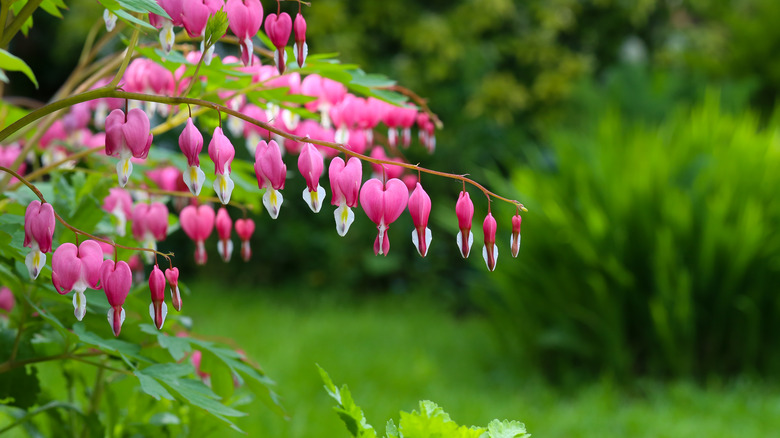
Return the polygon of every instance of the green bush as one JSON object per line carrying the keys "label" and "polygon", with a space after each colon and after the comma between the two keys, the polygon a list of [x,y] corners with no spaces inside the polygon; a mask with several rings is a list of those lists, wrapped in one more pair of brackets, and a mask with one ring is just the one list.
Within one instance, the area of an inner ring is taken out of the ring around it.
{"label": "green bush", "polygon": [[488,311],[496,330],[518,362],[538,365],[554,378],[602,372],[620,378],[638,375],[673,376],[700,376],[746,372],[766,374],[780,369],[780,351],[776,335],[780,330],[780,297],[776,288],[780,283],[780,205],[777,195],[780,182],[780,123],[771,122],[760,128],[757,116],[749,112],[730,114],[723,111],[718,93],[708,93],[700,104],[691,108],[678,106],[660,123],[630,121],[622,111],[583,112],[578,126],[549,128],[544,139],[550,149],[531,159],[534,164],[516,169],[512,178],[517,197],[528,205],[520,264],[496,270],[492,283],[476,287],[475,300]]}

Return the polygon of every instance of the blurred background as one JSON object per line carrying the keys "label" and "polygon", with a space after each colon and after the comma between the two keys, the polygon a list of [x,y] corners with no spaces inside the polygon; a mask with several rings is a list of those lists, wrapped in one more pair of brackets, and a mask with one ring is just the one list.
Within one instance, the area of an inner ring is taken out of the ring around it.
{"label": "blurred background", "polygon": [[[262,216],[253,243],[252,264],[218,262],[215,242],[208,242],[212,263],[196,269],[190,255],[194,246],[182,235],[173,235],[164,243],[186,255],[178,258],[191,291],[184,304],[199,332],[232,339],[276,379],[292,420],[261,411],[239,423],[255,436],[347,436],[322,388],[314,363],[322,365],[336,381],[349,384],[358,403],[378,430],[401,409],[412,410],[420,398],[436,400],[460,424],[485,424],[494,417],[523,420],[535,436],[769,436],[780,428],[780,292],[780,118],[775,110],[780,83],[780,2],[773,0],[445,0],[374,2],[315,0],[305,12],[311,54],[338,52],[340,59],[386,75],[424,96],[443,122],[434,156],[418,145],[409,150],[408,161],[444,171],[470,174],[493,190],[525,203],[522,246],[516,261],[509,254],[511,206],[492,205],[499,224],[497,271],[488,273],[481,258],[481,225],[488,206],[475,192],[475,245],[471,258],[463,261],[454,245],[457,225],[454,209],[460,184],[427,176],[422,179],[433,201],[433,241],[427,258],[421,260],[410,241],[411,219],[405,216],[391,227],[392,249],[387,257],[376,258],[371,251],[375,230],[362,213],[345,239],[335,234],[330,213],[313,216],[303,202],[289,201],[277,222]],[[72,66],[90,23],[102,11],[96,2],[71,2],[68,22],[40,14],[28,39],[16,39],[12,51],[29,61],[41,84],[40,90],[14,89],[7,92],[48,99]],[[288,13],[298,10],[293,2],[281,5]]]}

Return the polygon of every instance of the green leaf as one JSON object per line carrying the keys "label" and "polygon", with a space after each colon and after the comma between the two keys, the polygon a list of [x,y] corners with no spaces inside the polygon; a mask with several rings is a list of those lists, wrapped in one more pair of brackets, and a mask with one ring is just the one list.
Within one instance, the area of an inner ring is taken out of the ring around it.
{"label": "green leaf", "polygon": [[487,435],[483,435],[484,438],[521,438],[530,437],[531,435],[527,433],[525,425],[522,422],[505,420],[501,421],[495,419],[488,424],[488,428]]}
{"label": "green leaf", "polygon": [[340,389],[335,386],[326,371],[317,364],[319,371],[329,395],[338,402],[338,406],[333,409],[342,420],[349,431],[355,437],[377,437],[376,432],[372,426],[368,424],[361,408],[355,404],[347,385],[343,385]]}
{"label": "green leaf", "polygon": [[94,333],[86,331],[84,324],[81,321],[73,325],[73,333],[77,335],[80,341],[88,344],[96,346],[103,350],[113,352],[120,353],[126,356],[146,362],[150,361],[146,358],[139,355],[140,348],[138,345],[117,339],[104,339]]}
{"label": "green leaf", "polygon": [[174,400],[174,397],[154,378],[145,374],[140,370],[133,373],[139,380],[141,388],[145,393],[153,397],[157,400],[164,398],[168,400]]}
{"label": "green leaf", "polygon": [[131,24],[135,24],[139,25],[146,30],[157,31],[157,29],[147,22],[138,18],[122,9],[118,9],[113,11],[118,17]]}
{"label": "green leaf", "polygon": [[435,402],[424,400],[419,403],[420,411],[414,411],[411,413],[401,412],[401,418],[399,424],[399,429],[405,438],[451,437],[456,438],[480,438],[485,429],[473,427],[460,426],[455,422],[451,420],[449,415],[440,407]]}
{"label": "green leaf", "polygon": [[227,14],[222,10],[221,10],[210,16],[207,22],[204,36],[205,46],[208,47],[212,45],[224,35],[228,28],[228,23]]}
{"label": "green leaf", "polygon": [[37,90],[38,86],[38,82],[34,74],[30,68],[22,59],[15,56],[3,49],[0,49],[0,69],[15,71],[20,71],[26,75],[33,83]]}
{"label": "green leaf", "polygon": [[165,18],[171,19],[167,13],[158,3],[153,0],[117,0],[120,5],[125,9],[139,13],[147,13],[151,12]]}
{"label": "green leaf", "polygon": [[58,18],[63,18],[62,13],[61,15],[60,9],[67,9],[65,3],[61,0],[45,0],[40,4],[40,8],[42,9],[51,15]]}

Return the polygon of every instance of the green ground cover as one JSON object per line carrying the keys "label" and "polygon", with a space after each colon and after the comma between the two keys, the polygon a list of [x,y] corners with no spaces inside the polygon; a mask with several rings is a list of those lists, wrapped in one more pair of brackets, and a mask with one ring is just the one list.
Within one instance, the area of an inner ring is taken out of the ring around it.
{"label": "green ground cover", "polygon": [[440,404],[459,424],[486,424],[494,418],[524,421],[535,437],[590,437],[613,436],[650,437],[768,437],[780,429],[780,388],[747,379],[725,383],[711,382],[703,387],[685,382],[674,383],[638,382],[631,388],[618,389],[608,381],[593,382],[576,388],[554,389],[531,376],[525,378],[504,367],[498,347],[484,323],[478,317],[453,317],[435,300],[406,295],[354,299],[326,291],[271,291],[225,290],[224,285],[192,282],[193,293],[185,301],[184,314],[191,316],[198,332],[232,339],[275,380],[291,418],[288,422],[259,406],[255,413],[237,422],[250,436],[309,437],[347,437],[346,430],[331,409],[333,404],[324,391],[315,363],[328,370],[336,383],[347,383],[370,423],[381,432],[387,419],[398,418],[398,410],[415,410],[419,399],[430,399]]}

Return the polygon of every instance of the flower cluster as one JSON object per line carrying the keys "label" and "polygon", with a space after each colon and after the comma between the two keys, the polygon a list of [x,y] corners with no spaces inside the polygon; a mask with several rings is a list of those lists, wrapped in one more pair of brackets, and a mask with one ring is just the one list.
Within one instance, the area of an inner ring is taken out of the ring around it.
{"label": "flower cluster", "polygon": [[[297,168],[303,180],[301,197],[315,215],[321,211],[329,192],[337,234],[345,236],[356,219],[355,209],[359,205],[377,229],[373,247],[375,255],[387,255],[390,249],[390,227],[407,210],[412,220],[411,240],[419,255],[426,258],[434,236],[428,224],[433,202],[420,181],[421,172],[434,173],[459,180],[464,186],[454,206],[459,228],[455,242],[463,258],[469,257],[474,239],[472,228],[475,210],[464,183],[471,182],[490,198],[498,197],[465,177],[431,171],[408,164],[401,154],[412,144],[412,128],[417,125],[420,144],[431,154],[436,149],[436,115],[409,103],[394,105],[371,95],[363,97],[350,93],[343,83],[304,70],[288,69],[285,48],[294,29],[294,54],[299,68],[307,61],[306,22],[299,11],[294,20],[281,10],[264,17],[260,0],[157,0],[169,18],[148,14],[152,25],[161,29],[160,40],[165,54],[173,51],[174,27],[183,27],[190,37],[203,38],[209,17],[224,9],[231,32],[238,38],[239,57],[225,56],[221,63],[249,84],[249,89],[267,92],[261,95],[217,89],[214,93],[224,105],[185,97],[193,84],[205,84],[206,76],[189,75],[194,64],[211,61],[213,45],[184,53],[183,65],[162,64],[139,56],[131,61],[121,78],[122,91],[114,90],[108,96],[71,106],[63,118],[51,124],[39,140],[43,162],[67,164],[68,152],[82,144],[88,146],[103,145],[106,156],[115,157],[118,183],[103,200],[102,209],[113,217],[116,236],[125,236],[128,228],[147,256],[146,264],[153,264],[148,280],[150,295],[149,314],[156,327],[161,330],[167,315],[165,288],[170,284],[171,302],[178,312],[183,306],[178,286],[179,270],[172,265],[163,272],[156,262],[157,243],[166,239],[177,210],[180,228],[195,244],[194,258],[197,265],[207,263],[206,242],[216,228],[218,254],[225,263],[233,259],[233,229],[240,239],[240,257],[248,262],[252,255],[251,240],[256,225],[244,206],[231,200],[238,182],[245,190],[247,185],[232,172],[236,151],[232,142],[241,139],[254,159],[253,167],[258,189],[263,190],[262,203],[272,220],[280,216],[289,171],[284,155],[297,154]],[[58,245],[52,256],[52,283],[59,294],[73,293],[74,314],[79,321],[86,315],[86,289],[103,290],[111,307],[106,318],[118,337],[125,317],[124,303],[136,275],[144,271],[137,254],[125,261],[117,259],[117,245],[74,229],[91,239]],[[25,259],[31,278],[36,279],[46,263],[46,253],[52,251],[56,214],[49,203],[34,200],[26,210],[24,246],[32,249]],[[146,163],[154,138],[151,126],[163,116],[168,129],[183,124],[177,141],[187,165],[155,167],[146,171],[143,179],[132,175],[133,163]],[[199,114],[182,117],[182,103],[199,105],[219,111],[219,127],[212,127],[206,153],[214,166],[213,187],[215,199],[202,191],[209,184],[199,158],[206,142],[198,126]],[[489,208],[483,223],[484,244],[482,252],[488,270],[495,270],[498,257],[497,224]],[[253,39],[262,26],[273,44],[275,66],[263,65],[254,53]],[[521,216],[512,217],[511,253],[515,258],[519,253]],[[0,148],[0,164],[9,165],[22,153],[19,145]],[[225,206],[230,204],[244,211],[244,217],[233,219]],[[364,180],[363,161],[369,162],[372,175]],[[175,196],[172,210],[167,204],[169,198],[154,195]],[[324,173],[331,190],[322,187]],[[95,87],[106,86],[110,82],[101,79]],[[92,134],[90,124],[102,133]],[[223,115],[227,118],[225,132],[222,126]],[[116,18],[107,14],[107,25]],[[158,189],[147,187],[150,180]]]}

